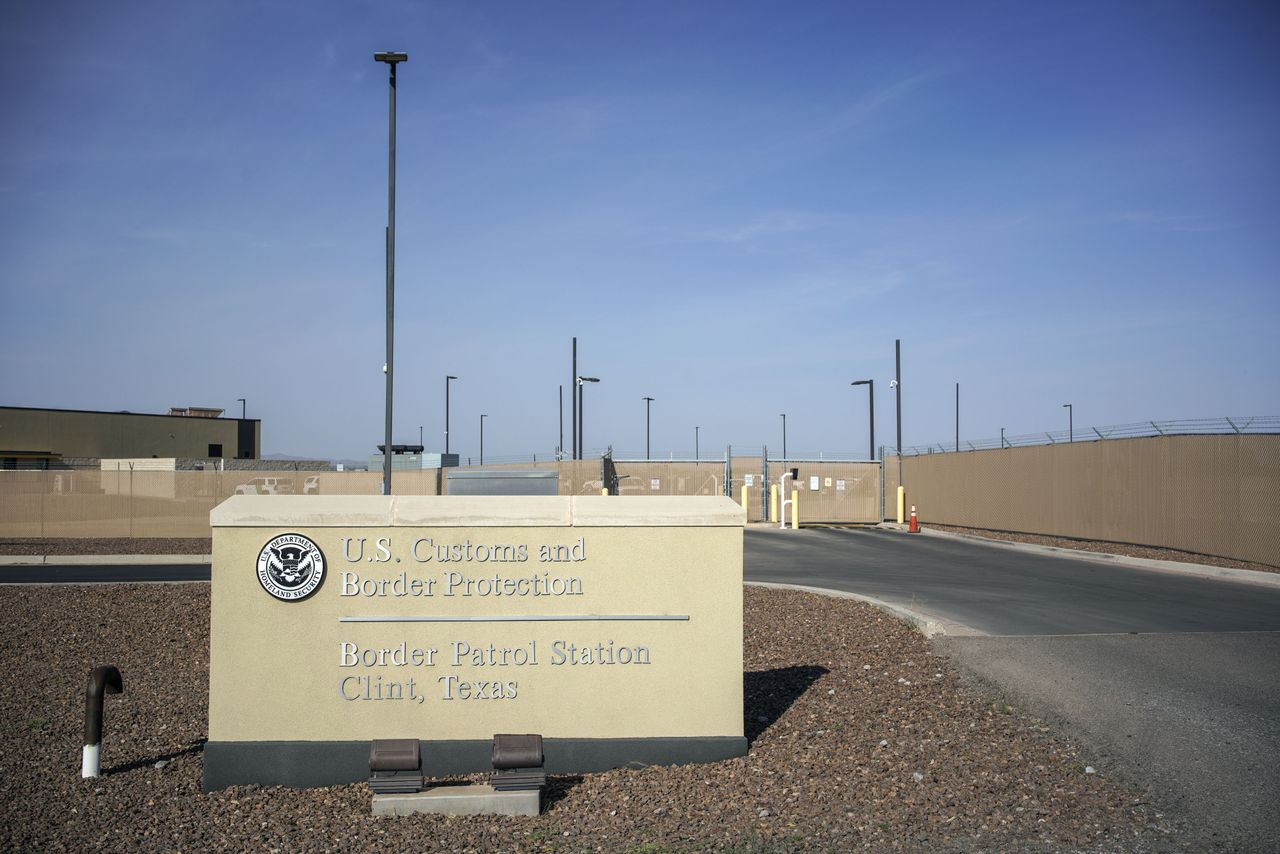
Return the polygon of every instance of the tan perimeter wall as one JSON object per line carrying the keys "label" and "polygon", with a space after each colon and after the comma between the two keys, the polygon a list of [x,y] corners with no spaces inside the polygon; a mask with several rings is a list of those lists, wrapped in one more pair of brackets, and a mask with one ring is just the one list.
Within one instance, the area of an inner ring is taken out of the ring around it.
{"label": "tan perimeter wall", "polygon": [[[1147,545],[1280,566],[1280,435],[1217,435],[1138,438],[907,457],[902,463],[908,505],[916,505],[921,522]],[[898,465],[894,457],[885,462],[885,518],[894,517]]]}

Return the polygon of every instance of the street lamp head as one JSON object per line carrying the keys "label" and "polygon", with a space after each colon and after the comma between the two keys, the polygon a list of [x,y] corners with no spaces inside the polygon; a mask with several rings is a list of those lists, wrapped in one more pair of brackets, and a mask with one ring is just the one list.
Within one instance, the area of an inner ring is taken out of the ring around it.
{"label": "street lamp head", "polygon": [[652,401],[656,400],[656,398],[645,396],[646,397],[642,397],[642,400],[648,401]]}
{"label": "street lamp head", "polygon": [[577,379],[578,384],[582,384],[587,382],[596,383],[600,382],[599,378],[583,376],[579,376]]}
{"label": "street lamp head", "polygon": [[868,379],[869,380],[862,380],[850,382],[852,386],[857,386],[867,384],[869,384],[873,381]]}
{"label": "street lamp head", "polygon": [[891,389],[895,389],[899,387],[899,382],[895,379],[890,381],[889,386]]}
{"label": "street lamp head", "polygon": [[374,54],[375,61],[387,63],[393,65],[399,62],[407,61],[408,57],[406,52],[399,52],[389,51],[387,52],[379,52]]}
{"label": "street lamp head", "polygon": [[446,376],[446,377],[447,380],[455,380],[459,378],[457,376],[449,375]]}

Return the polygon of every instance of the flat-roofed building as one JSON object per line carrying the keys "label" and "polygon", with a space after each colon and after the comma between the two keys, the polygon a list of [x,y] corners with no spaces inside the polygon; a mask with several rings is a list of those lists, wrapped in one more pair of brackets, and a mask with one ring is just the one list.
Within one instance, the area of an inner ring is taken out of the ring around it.
{"label": "flat-roofed building", "polygon": [[0,407],[0,468],[43,468],[115,458],[259,459],[260,454],[261,428],[260,419],[223,418],[221,409],[202,407],[172,408],[168,414],[156,414],[14,407]]}

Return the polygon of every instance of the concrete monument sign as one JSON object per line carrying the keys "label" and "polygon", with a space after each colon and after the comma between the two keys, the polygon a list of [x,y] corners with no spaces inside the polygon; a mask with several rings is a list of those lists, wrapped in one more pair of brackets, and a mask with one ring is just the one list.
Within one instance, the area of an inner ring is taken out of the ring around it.
{"label": "concrete monument sign", "polygon": [[492,735],[505,732],[542,733],[548,773],[583,772],[633,763],[708,761],[744,754],[742,688],[742,508],[727,497],[234,496],[214,509],[209,721],[204,767],[206,790],[243,783],[313,786],[365,780],[372,739],[420,738],[424,773],[441,774],[488,770]]}

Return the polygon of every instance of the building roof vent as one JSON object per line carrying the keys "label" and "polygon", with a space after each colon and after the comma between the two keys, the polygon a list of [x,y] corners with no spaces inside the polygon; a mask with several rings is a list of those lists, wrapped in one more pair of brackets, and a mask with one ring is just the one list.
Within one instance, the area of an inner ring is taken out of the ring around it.
{"label": "building roof vent", "polygon": [[220,418],[223,414],[224,410],[220,408],[200,407],[171,407],[168,413],[169,416],[209,418]]}

